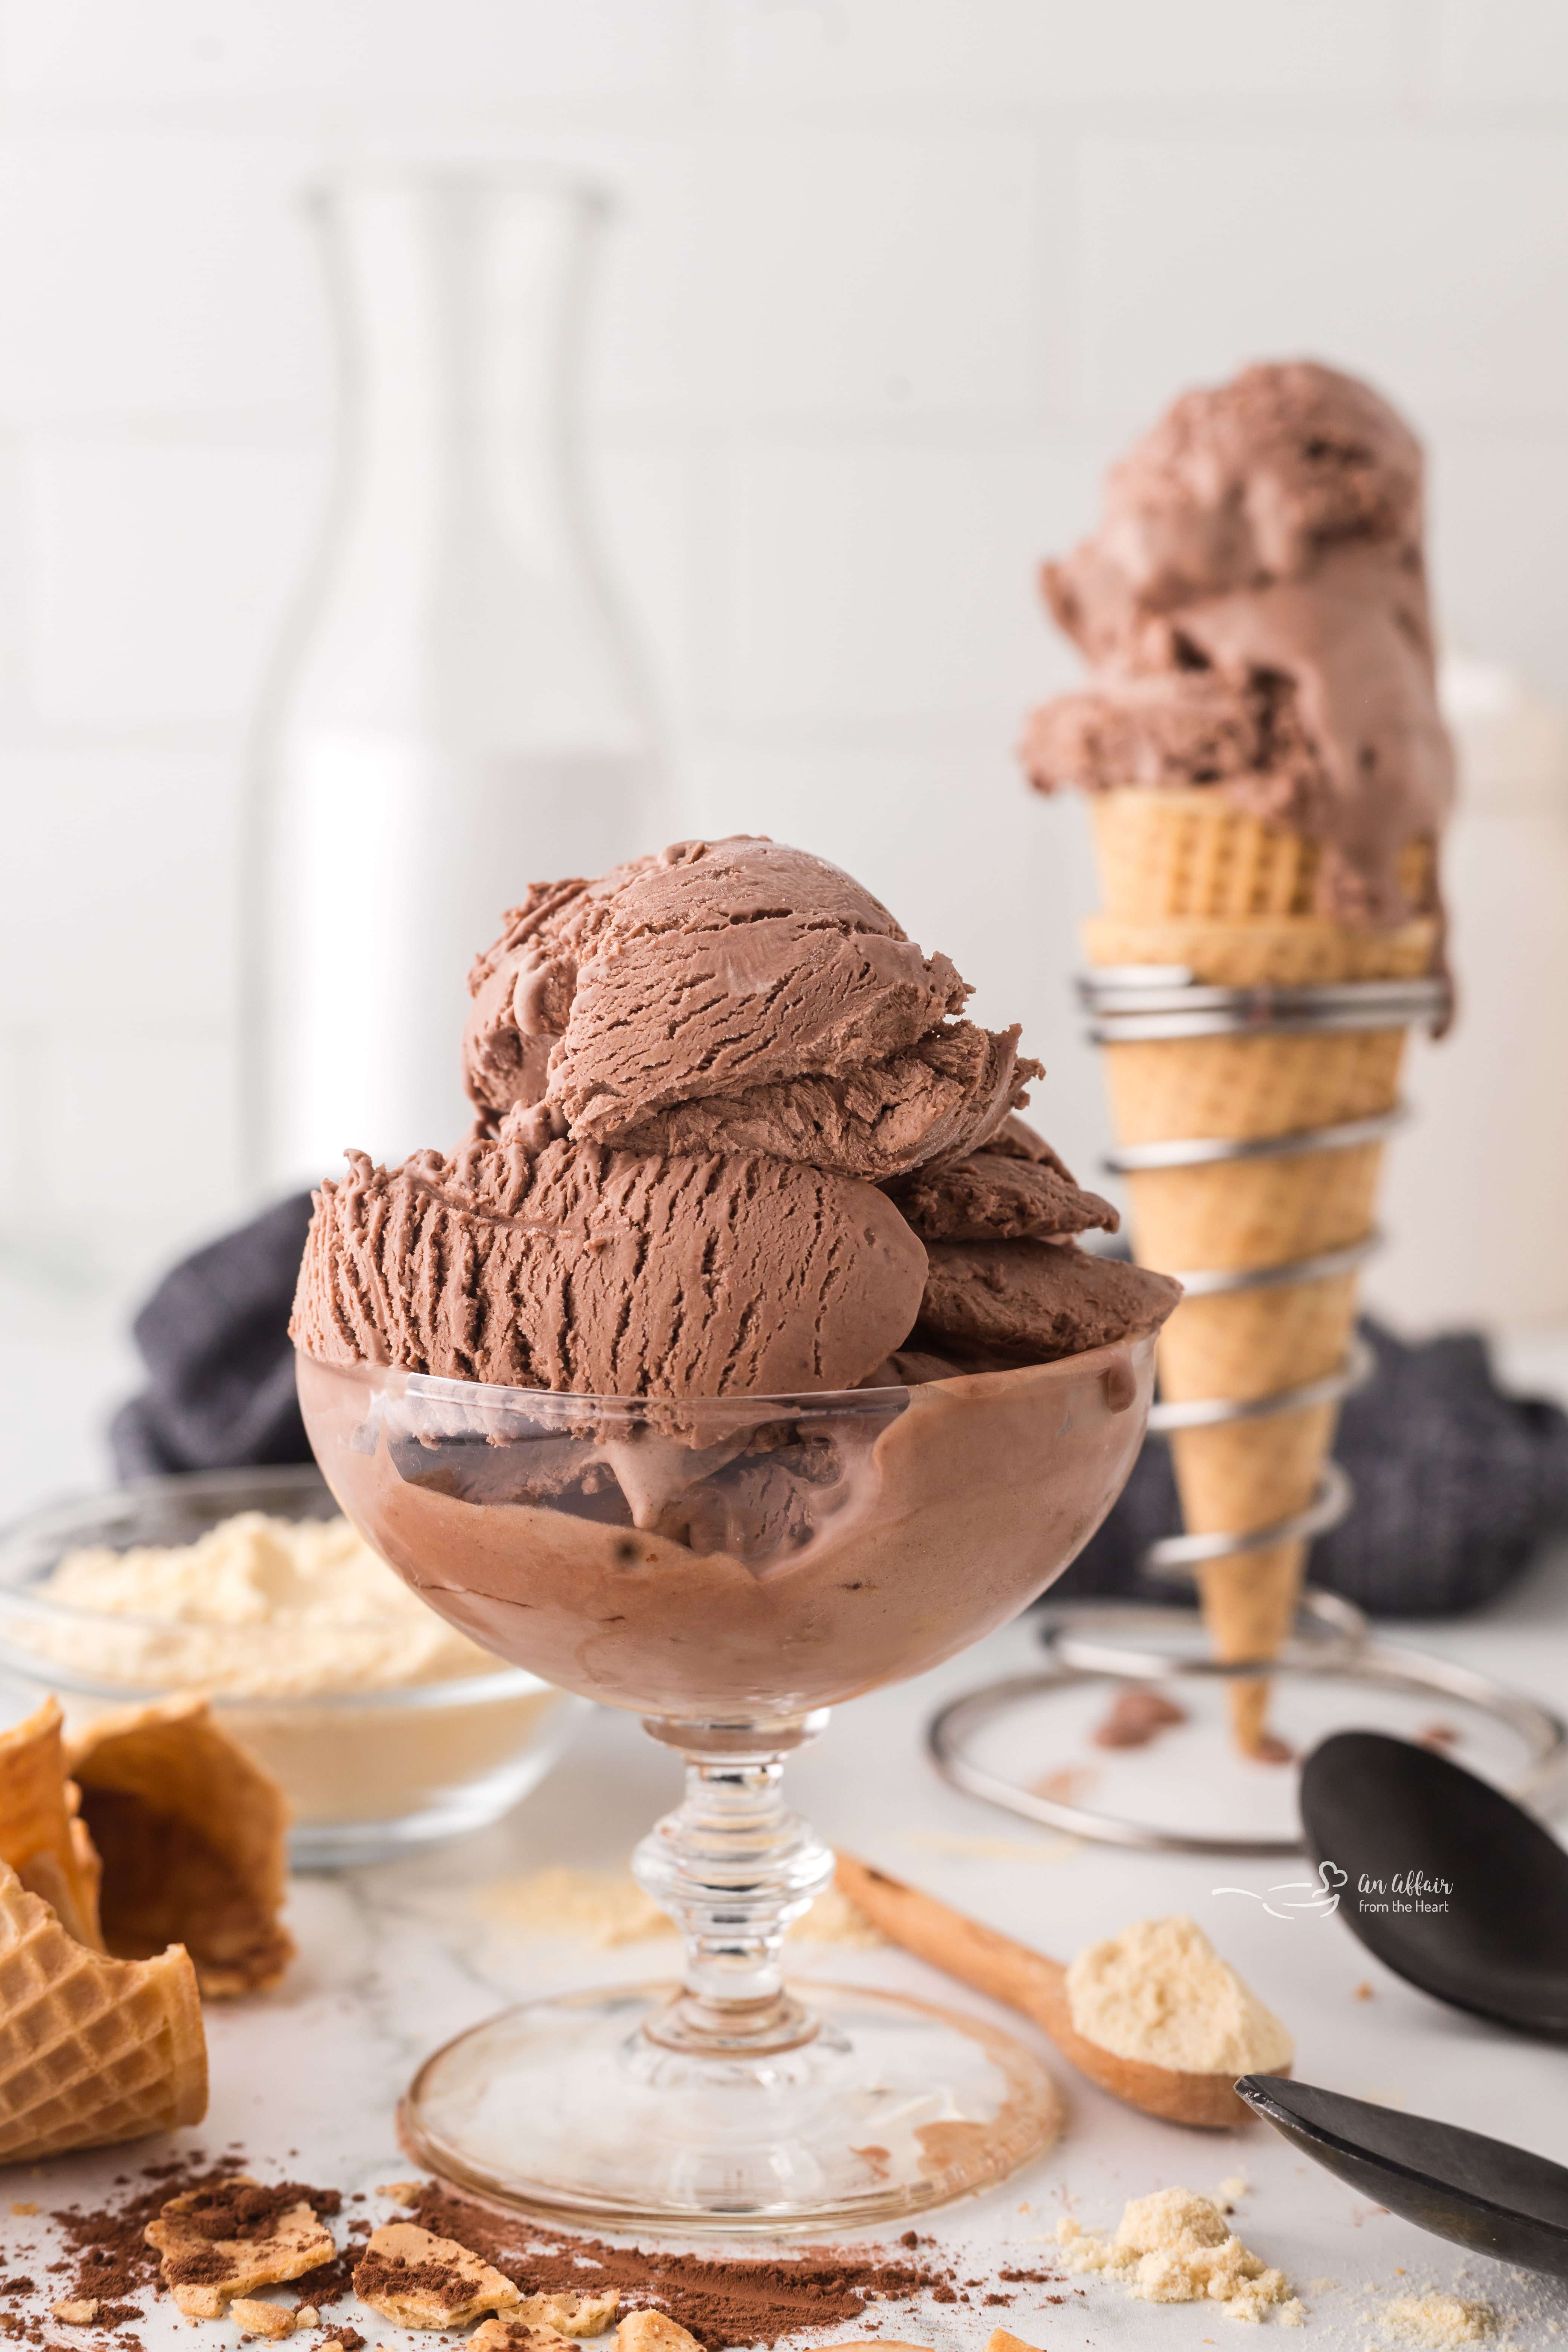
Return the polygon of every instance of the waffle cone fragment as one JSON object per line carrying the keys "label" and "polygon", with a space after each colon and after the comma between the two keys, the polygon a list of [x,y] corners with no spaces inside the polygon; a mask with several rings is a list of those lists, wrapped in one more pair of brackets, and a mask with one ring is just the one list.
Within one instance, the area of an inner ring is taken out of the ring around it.
{"label": "waffle cone fragment", "polygon": [[292,2281],[332,2259],[337,2250],[332,2238],[309,2202],[298,2197],[289,2205],[282,2201],[292,2190],[267,2192],[247,2175],[237,2175],[212,2188],[187,2192],[170,2200],[144,2231],[145,2242],[161,2254],[163,2280],[182,2313],[194,2319],[222,2318],[237,2300],[247,2300],[255,2289]]}
{"label": "waffle cone fragment", "polygon": [[68,1750],[68,1767],[80,1786],[83,1816],[104,1862],[101,1910],[105,1943],[117,1955],[140,1958],[175,1940],[188,1947],[203,1993],[210,1997],[267,1989],[279,1980],[295,1949],[279,1917],[286,1890],[288,1805],[278,1784],[220,1729],[205,1698],[187,1696],[101,1715]]}
{"label": "waffle cone fragment", "polygon": [[148,1960],[122,1961],[88,1948],[69,1935],[44,1898],[25,1889],[14,1870],[0,1864],[0,2161],[34,2160],[69,2149],[110,2145],[198,2122],[205,2112],[207,2093],[205,2048],[195,1976],[187,1954],[177,1946]]}
{"label": "waffle cone fragment", "polygon": [[[1084,928],[1090,964],[1183,966],[1205,985],[1295,986],[1419,975],[1432,969],[1439,947],[1436,918],[1421,914],[1390,933],[1351,929],[1312,913],[1317,845],[1278,831],[1211,792],[1109,792],[1092,803],[1106,908]],[[1406,1030],[1286,1035],[1276,1033],[1112,1044],[1104,1050],[1113,1116],[1123,1146],[1190,1138],[1262,1139],[1373,1117],[1394,1107]],[[1131,1232],[1139,1262],[1168,1271],[1244,1270],[1331,1253],[1369,1235],[1383,1147],[1376,1141],[1341,1150],[1301,1151],[1133,1173],[1129,1180]],[[1353,1270],[1303,1282],[1186,1297],[1165,1326],[1160,1340],[1161,1393],[1170,1402],[1255,1399],[1331,1374],[1343,1360],[1354,1328],[1357,1282]],[[1311,1503],[1331,1445],[1338,1412],[1329,1405],[1173,1433],[1170,1443],[1188,1532],[1247,1532],[1293,1517]],[[1199,1593],[1216,1656],[1232,1663],[1275,1655],[1291,1625],[1308,1546],[1299,1540],[1203,1564]],[[1268,1687],[1264,1679],[1230,1685],[1233,1732],[1245,1752],[1263,1745]],[[1416,904],[1430,901],[1430,845],[1413,844],[1403,877]]]}
{"label": "waffle cone fragment", "polygon": [[47,1901],[68,1934],[88,1948],[103,1949],[99,1916],[100,1862],[88,1830],[79,1817],[79,1791],[66,1773],[61,1709],[52,1696],[31,1716],[0,1734],[0,1858],[15,1871],[23,1886]]}

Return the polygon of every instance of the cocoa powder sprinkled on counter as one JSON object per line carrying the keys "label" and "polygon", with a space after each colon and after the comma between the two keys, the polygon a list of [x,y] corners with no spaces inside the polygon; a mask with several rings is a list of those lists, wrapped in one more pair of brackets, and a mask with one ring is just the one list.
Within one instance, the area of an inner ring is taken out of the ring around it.
{"label": "cocoa powder sprinkled on counter", "polygon": [[337,2303],[353,2291],[356,2249],[352,2246],[333,2259],[303,2274],[291,2284],[290,2291],[295,2294],[295,2310],[313,2309],[320,2310]]}
{"label": "cocoa powder sprinkled on counter", "polygon": [[930,2291],[940,2300],[954,2300],[946,2272],[914,2260],[896,2261],[877,2247],[815,2249],[797,2257],[728,2260],[624,2247],[511,2222],[468,2200],[428,2186],[416,2199],[413,2216],[427,2231],[455,2240],[533,2294],[616,2285],[626,2306],[657,2305],[713,2352],[727,2347],[772,2346],[787,2334],[864,2320],[872,2299],[901,2302]]}
{"label": "cocoa powder sprinkled on counter", "polygon": [[[195,2192],[199,2200],[188,2218],[208,2240],[259,2240],[268,2237],[278,2214],[303,2201],[319,2213],[334,2213],[341,2209],[341,2192],[294,2182],[263,2186],[234,2181],[245,2159],[237,2152],[222,2166],[212,2166],[200,2149],[143,2168],[140,2188],[124,2175],[116,2183],[131,2191],[115,2204],[88,2211],[73,2206],[51,2214],[64,2239],[68,2260],[49,2267],[69,2273],[67,2297],[51,2291],[51,2300],[96,2300],[100,2306],[93,2326],[113,2331],[146,2315],[142,2304],[132,2300],[159,2291],[163,2259],[145,2241],[144,2231],[172,2198]],[[121,2352],[140,2352],[134,2338],[121,2336]],[[31,2282],[16,2282],[17,2293]]]}
{"label": "cocoa powder sprinkled on counter", "polygon": [[51,2214],[66,2243],[70,2299],[99,2301],[95,2326],[113,2330],[146,2315],[131,2298],[155,2292],[160,2277],[161,2255],[145,2242],[144,2230],[172,2197],[215,2185],[232,2173],[234,2166],[210,2167],[203,2151],[195,2150],[185,2158],[145,2167],[142,2179],[152,2185],[136,2189],[114,2205],[87,2211],[74,2206]]}
{"label": "cocoa powder sprinkled on counter", "polygon": [[259,2242],[273,2238],[279,2217],[303,2204],[319,2216],[336,2214],[342,2207],[341,2192],[291,2181],[266,2186],[231,2177],[196,2190],[195,2200],[182,2217],[184,2225],[209,2242]]}

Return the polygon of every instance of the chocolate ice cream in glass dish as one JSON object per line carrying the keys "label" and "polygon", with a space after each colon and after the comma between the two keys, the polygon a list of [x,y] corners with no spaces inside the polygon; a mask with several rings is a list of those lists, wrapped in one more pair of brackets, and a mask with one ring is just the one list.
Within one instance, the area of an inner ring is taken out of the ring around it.
{"label": "chocolate ice cream in glass dish", "polygon": [[631,1712],[688,1762],[686,1799],[638,1847],[635,1874],[685,1937],[684,1979],[535,1999],[468,2032],[426,2060],[404,2102],[405,2141],[437,2173],[496,2200],[583,2223],[778,2233],[910,2214],[1004,2178],[1055,2135],[1055,2092],[1032,2052],[987,2022],[892,1994],[782,1980],[782,1937],[834,1875],[831,1850],[782,1804],[782,1767],[841,1700],[929,1669],[1012,1617],[1064,1570],[1104,1517],[1137,1454],[1152,1392],[1155,1331],[1179,1296],[1174,1283],[1079,1245],[1116,1218],[1016,1115],[1039,1066],[961,1015],[968,987],[839,868],[768,839],[684,843],[599,878],[534,887],[472,970],[463,1062],[478,1119],[466,1145],[382,1170],[362,1155],[318,1196],[295,1307],[300,1391],[315,1454],[347,1516],[431,1607],[487,1648],[563,1687]]}

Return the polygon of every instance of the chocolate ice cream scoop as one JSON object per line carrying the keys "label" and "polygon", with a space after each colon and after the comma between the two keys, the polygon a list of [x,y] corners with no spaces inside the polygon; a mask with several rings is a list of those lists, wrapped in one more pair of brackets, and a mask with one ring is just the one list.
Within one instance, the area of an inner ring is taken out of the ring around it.
{"label": "chocolate ice cream scoop", "polygon": [[1101,529],[1043,576],[1052,614],[1094,665],[1092,687],[1047,705],[1031,720],[1023,756],[1039,789],[1214,785],[1268,822],[1321,843],[1318,910],[1345,921],[1393,927],[1413,911],[1398,867],[1407,845],[1436,841],[1455,790],[1452,752],[1438,713],[1422,541],[1422,450],[1401,419],[1369,386],[1325,366],[1301,362],[1250,367],[1226,385],[1186,393],[1110,476]]}
{"label": "chocolate ice cream scoop", "polygon": [[931,1244],[929,1275],[913,1346],[1005,1361],[1044,1361],[1077,1353],[1163,1324],[1181,1297],[1181,1286],[1171,1277],[1120,1261],[1095,1257],[1071,1245],[1035,1241],[948,1241]]}
{"label": "chocolate ice cream scoop", "polygon": [[923,1247],[886,1196],[864,1182],[752,1153],[657,1159],[561,1140],[533,1154],[510,1119],[497,1138],[470,1144],[450,1160],[428,1151],[389,1171],[355,1153],[346,1180],[322,1184],[303,1260],[291,1333],[300,1348],[324,1363],[375,1363],[464,1381],[619,1397],[780,1394],[852,1388],[906,1338],[919,1310],[927,1264]]}
{"label": "chocolate ice cream scoop", "polygon": [[687,842],[593,884],[534,892],[469,977],[475,1001],[464,1043],[468,1089],[484,1117],[528,1108],[533,1140],[562,1134],[653,1152],[757,1151],[876,1180],[976,1149],[1002,1125],[1038,1066],[1017,1058],[1017,1029],[994,1034],[956,1018],[970,991],[945,955],[925,956],[869,893],[828,862],[765,839],[741,836],[715,843]]}
{"label": "chocolate ice cream scoop", "polygon": [[987,1149],[957,1162],[917,1171],[887,1188],[905,1218],[923,1241],[993,1241],[1067,1238],[1089,1229],[1118,1230],[1118,1212],[1104,1198],[1080,1188],[1058,1166]]}

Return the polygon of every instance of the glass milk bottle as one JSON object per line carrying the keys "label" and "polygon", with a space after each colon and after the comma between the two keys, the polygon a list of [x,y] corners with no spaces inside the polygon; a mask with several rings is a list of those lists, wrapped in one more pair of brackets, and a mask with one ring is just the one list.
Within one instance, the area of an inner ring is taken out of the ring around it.
{"label": "glass milk bottle", "polygon": [[345,393],[337,486],[325,543],[264,723],[252,876],[247,1096],[255,1180],[271,1191],[331,1173],[350,1144],[386,1160],[458,1141],[468,1118],[458,1055],[469,963],[531,881],[594,872],[661,843],[664,828],[650,705],[590,523],[578,449],[579,373],[589,276],[605,208],[596,192],[562,178],[437,176],[411,173],[345,176],[317,199],[339,320]]}

